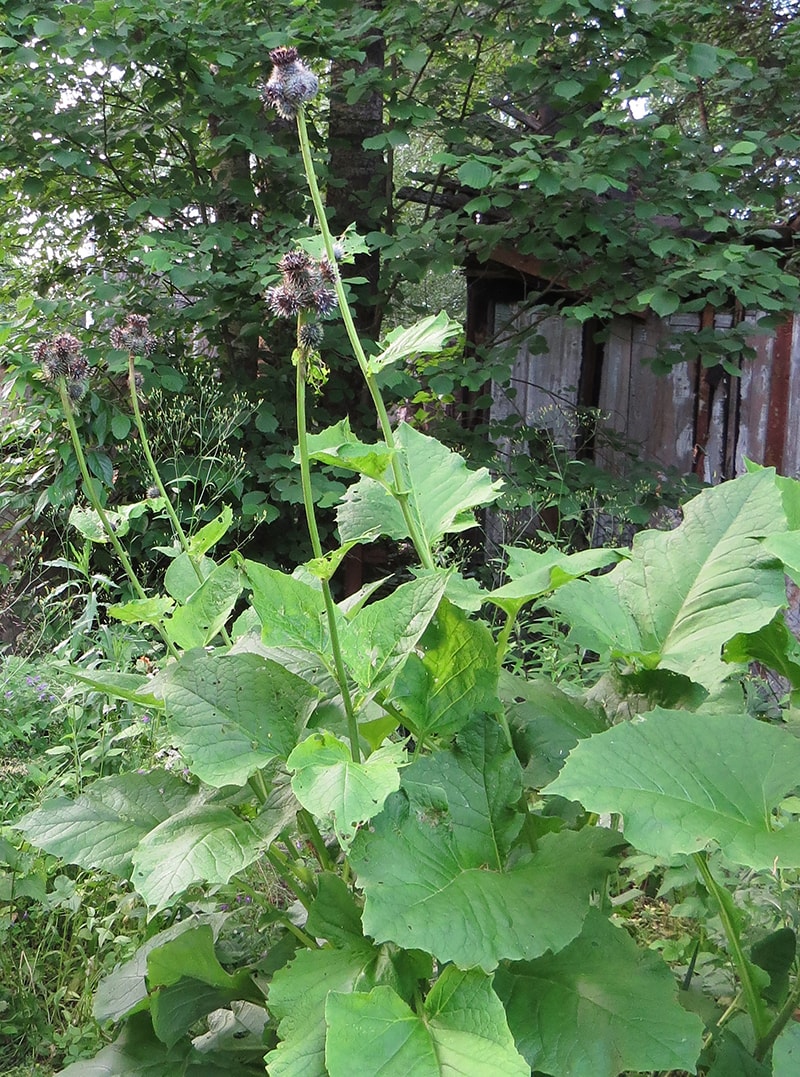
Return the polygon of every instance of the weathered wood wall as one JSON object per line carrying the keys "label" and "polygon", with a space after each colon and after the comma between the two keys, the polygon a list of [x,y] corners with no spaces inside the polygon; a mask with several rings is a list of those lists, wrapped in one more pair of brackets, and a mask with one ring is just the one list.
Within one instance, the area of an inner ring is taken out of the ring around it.
{"label": "weathered wood wall", "polygon": [[[740,378],[696,362],[676,364],[666,376],[655,373],[650,362],[669,334],[697,332],[712,316],[717,329],[731,326],[730,314],[677,314],[664,321],[652,314],[642,318],[617,318],[610,324],[600,360],[580,326],[497,303],[494,322],[519,335],[520,343],[512,373],[512,395],[493,385],[492,417],[501,419],[516,412],[528,426],[548,431],[565,448],[577,447],[579,432],[575,409],[590,403],[602,413],[606,430],[620,435],[648,461],[686,473],[694,471],[707,482],[717,482],[743,472],[745,458],[776,467],[781,474],[800,476],[800,364],[800,316],[789,320],[774,333],[750,338],[757,357],[746,362]],[[631,457],[600,436],[595,443],[594,462],[623,475]],[[591,401],[586,395],[587,365],[594,387]]]}

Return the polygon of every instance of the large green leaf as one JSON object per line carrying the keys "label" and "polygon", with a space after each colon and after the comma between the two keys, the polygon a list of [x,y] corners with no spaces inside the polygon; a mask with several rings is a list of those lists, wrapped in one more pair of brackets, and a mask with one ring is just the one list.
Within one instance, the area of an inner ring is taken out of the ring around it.
{"label": "large green leaf", "polygon": [[320,462],[358,472],[380,481],[391,464],[394,452],[383,442],[370,445],[362,442],[354,435],[350,426],[349,420],[346,416],[343,420],[317,434],[308,434],[308,445],[309,457]]}
{"label": "large green leaf", "polygon": [[800,1025],[791,1020],[778,1038],[773,1049],[773,1068],[772,1073],[773,1077],[795,1077],[800,1069]]}
{"label": "large green leaf", "polygon": [[538,790],[557,775],[572,748],[580,741],[602,731],[607,725],[598,714],[545,678],[528,680],[504,671],[500,680],[500,695],[504,703],[515,749],[525,769],[524,774],[526,786]]}
{"label": "large green leaf", "polygon": [[203,804],[183,811],[166,820],[147,834],[133,853],[133,884],[146,903],[158,909],[166,907],[174,896],[196,883],[223,884],[258,858],[265,843],[263,837],[252,823],[236,815],[230,808],[215,804]]}
{"label": "large green leaf", "polygon": [[390,986],[378,986],[368,993],[329,993],[326,1006],[327,1035],[325,1057],[330,1077],[407,1077],[412,1074],[416,1077],[529,1077],[529,1068],[516,1049],[502,1006],[492,987],[491,978],[475,970],[463,972],[451,966],[444,970],[426,999],[423,1014],[416,1013]]}
{"label": "large green leaf", "polygon": [[187,758],[194,773],[211,786],[240,785],[273,758],[287,759],[318,699],[318,693],[313,687],[275,662],[252,653],[209,656],[192,654],[169,670],[164,684],[164,697],[170,734]]}
{"label": "large green leaf", "polygon": [[534,957],[548,949],[558,950],[578,934],[587,910],[590,891],[599,885],[610,864],[605,855],[619,837],[593,828],[545,836],[534,854],[519,853],[510,864],[508,855],[524,819],[515,807],[522,792],[520,766],[495,723],[480,720],[458,734],[454,748],[420,760],[405,770],[400,791],[388,798],[383,812],[354,839],[351,860],[366,898],[363,920],[365,931],[379,942],[392,941],[406,948],[423,949],[442,962],[451,961],[464,968],[479,966],[490,972],[500,960]]}
{"label": "large green leaf", "polygon": [[[446,534],[463,531],[475,525],[474,508],[492,503],[500,494],[501,484],[493,481],[487,469],[470,470],[462,457],[448,449],[436,440],[401,422],[396,433],[396,444],[401,452],[410,508],[428,545],[433,546]],[[384,486],[365,476],[349,488],[338,510],[337,517],[342,541],[371,541],[381,535],[397,539],[408,538],[408,529],[399,504]]]}
{"label": "large green leaf", "polygon": [[199,926],[209,923],[214,939],[225,919],[225,913],[205,914],[194,913],[154,935],[143,943],[131,958],[119,965],[100,982],[93,1000],[93,1013],[96,1020],[101,1024],[107,1021],[117,1021],[126,1015],[144,1007],[148,1004],[147,973],[147,957],[151,951],[174,939],[184,932],[192,931]]}
{"label": "large green leaf", "polygon": [[684,712],[656,709],[644,718],[618,726],[577,744],[557,778],[543,792],[580,800],[587,809],[598,812],[623,813],[626,839],[641,851],[665,858],[696,852],[715,842],[730,860],[758,870],[800,866],[800,824],[792,823],[776,829],[772,812],[786,794],[797,786],[800,769],[800,742],[785,731],[741,715],[694,715]]}
{"label": "large green leaf", "polygon": [[117,1040],[105,1047],[94,1058],[75,1062],[60,1071],[58,1077],[252,1077],[253,1071],[246,1061],[223,1051],[204,1053],[195,1050],[186,1038],[169,1048],[154,1033],[149,1015],[137,1014],[128,1021]]}
{"label": "large green leaf", "polygon": [[209,925],[201,925],[191,931],[182,933],[149,952],[147,958],[147,981],[154,1032],[168,1046],[173,1046],[199,1019],[237,999],[263,1000],[247,971],[230,974],[222,967],[215,953],[213,932]]}
{"label": "large green leaf", "polygon": [[268,1007],[273,1017],[279,1021],[278,1030],[282,1042],[266,1056],[269,1077],[328,1077],[324,1059],[326,1030],[325,1021],[325,1002],[329,991],[370,990],[379,980],[377,973],[380,952],[365,940],[354,940],[347,948],[300,951],[290,964],[276,972],[269,988]]}
{"label": "large green leaf", "polygon": [[640,661],[646,668],[662,667],[685,675],[711,689],[731,671],[720,661],[721,647],[737,633],[752,633],[768,623],[785,603],[783,569],[759,541],[762,535],[786,530],[785,516],[772,472],[764,469],[705,491],[685,505],[683,525],[671,532],[648,531],[636,536],[631,558],[603,577],[569,583],[559,591],[550,604],[570,623],[573,637],[587,648]]}
{"label": "large green leaf", "polygon": [[398,328],[387,334],[382,351],[368,360],[368,367],[372,373],[376,373],[390,365],[418,354],[436,352],[440,351],[447,339],[460,333],[462,329],[459,323],[452,320],[444,310],[435,315],[429,315],[408,328]]}
{"label": "large green leaf", "polygon": [[433,736],[450,737],[480,713],[495,713],[499,708],[497,693],[498,672],[496,647],[490,631],[482,622],[471,620],[457,607],[444,599],[421,641],[417,653],[410,656],[397,678],[392,690],[392,702],[401,712],[419,737]]}
{"label": "large green leaf", "polygon": [[614,927],[597,909],[590,910],[580,935],[557,954],[547,954],[535,960],[500,969],[495,976],[495,989],[504,1003],[516,1044],[532,1070],[575,1077],[614,1077],[621,1072],[684,1069],[693,1072],[702,1046],[703,1022],[678,1004],[675,980],[663,961],[652,951],[639,949],[623,929]]}
{"label": "large green leaf", "polygon": [[506,570],[510,582],[488,593],[486,599],[507,611],[515,613],[525,604],[554,590],[590,572],[620,561],[625,555],[620,551],[613,549],[590,549],[569,554],[554,546],[542,552],[526,548],[507,547],[508,563]]}
{"label": "large green leaf", "polygon": [[746,634],[738,634],[726,643],[723,653],[724,661],[743,664],[756,661],[786,678],[794,689],[800,688],[800,643],[790,631],[783,614],[779,613],[771,622],[754,633]]}
{"label": "large green leaf", "polygon": [[325,601],[321,590],[280,571],[252,561],[245,561],[244,566],[247,579],[252,589],[252,604],[262,625],[262,641],[269,647],[286,647],[310,652],[326,661],[329,647],[325,615]]}
{"label": "large green leaf", "polygon": [[186,650],[207,645],[223,628],[242,590],[242,577],[238,568],[229,560],[211,570],[202,585],[197,586],[182,606],[177,607],[165,624],[168,635],[177,646]]}
{"label": "large green leaf", "polygon": [[366,605],[342,624],[339,635],[344,661],[362,692],[374,689],[386,682],[412,651],[433,617],[446,587],[447,577],[445,572],[413,580],[398,587],[386,598]]}
{"label": "large green leaf", "polygon": [[184,551],[172,560],[164,576],[164,585],[166,592],[180,603],[185,603],[197,589],[202,581],[208,577],[215,567],[215,563],[211,559],[203,557],[190,558]]}
{"label": "large green leaf", "polygon": [[202,800],[201,795],[175,775],[162,771],[152,771],[144,774],[135,772],[99,779],[74,801],[58,798],[27,814],[13,826],[23,832],[30,843],[70,862],[86,868],[99,868],[117,875],[127,875],[130,869],[132,852],[146,834],[172,815]]}
{"label": "large green leaf", "polygon": [[392,743],[374,752],[362,763],[353,762],[349,746],[329,733],[320,732],[314,734],[295,748],[287,761],[288,769],[295,772],[291,786],[301,804],[321,819],[332,817],[334,831],[343,849],[348,850],[359,826],[380,812],[387,797],[400,786],[400,768],[408,760],[402,743]]}

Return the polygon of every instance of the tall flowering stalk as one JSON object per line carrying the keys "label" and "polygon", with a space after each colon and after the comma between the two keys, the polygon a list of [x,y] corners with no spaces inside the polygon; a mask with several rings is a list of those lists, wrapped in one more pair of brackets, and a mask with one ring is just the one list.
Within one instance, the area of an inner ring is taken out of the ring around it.
{"label": "tall flowering stalk", "polygon": [[[430,570],[434,568],[432,553],[418,527],[410,508],[396,448],[396,443],[387,410],[374,375],[369,369],[367,357],[360,339],[337,266],[337,246],[327,221],[325,207],[315,171],[304,111],[306,105],[318,92],[319,84],[316,77],[299,58],[297,50],[292,47],[280,47],[270,53],[274,68],[262,92],[265,103],[276,110],[283,119],[295,121],[307,181],[330,272],[330,280],[351,346],[374,405],[384,441],[392,451],[392,465],[397,499],[408,531],[422,565]],[[271,299],[271,305],[276,313],[283,314]]]}
{"label": "tall flowering stalk", "polygon": [[[72,444],[84,484],[85,494],[98,518],[109,542],[114,550],[138,599],[146,601],[148,597],[138,578],[128,555],[117,536],[114,526],[96,493],[94,481],[90,473],[73,412],[74,405],[80,401],[88,388],[89,366],[81,351],[81,344],[72,334],[64,333],[51,340],[42,342],[37,349],[36,356],[47,380],[55,383],[60,397]],[[162,625],[156,625],[168,650],[174,657],[178,657],[178,652]]]}
{"label": "tall flowering stalk", "polygon": [[[136,357],[150,355],[157,347],[157,339],[149,330],[148,317],[129,313],[123,326],[112,329],[110,336],[112,346],[117,350],[128,350],[128,385],[133,417],[147,465],[155,487],[163,501],[164,507],[182,551],[186,554],[199,585],[204,582],[204,577],[196,556],[192,551],[189,539],[176,512],[152,454],[146,429],[142,418],[139,397],[142,380],[136,369]],[[224,640],[229,646],[233,641],[224,625],[220,631]]]}

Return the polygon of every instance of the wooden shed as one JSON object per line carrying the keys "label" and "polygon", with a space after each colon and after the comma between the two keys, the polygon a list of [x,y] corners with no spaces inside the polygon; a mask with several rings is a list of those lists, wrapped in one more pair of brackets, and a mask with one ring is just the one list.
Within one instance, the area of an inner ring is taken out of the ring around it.
{"label": "wooden shed", "polygon": [[532,277],[527,290],[525,258],[501,251],[496,261],[468,270],[468,337],[478,345],[512,343],[515,350],[509,387],[492,384],[491,418],[503,419],[515,412],[526,426],[545,430],[566,449],[581,452],[615,474],[623,474],[631,455],[615,451],[607,439],[599,439],[587,449],[579,418],[582,408],[598,409],[606,430],[619,435],[649,462],[715,483],[744,472],[746,458],[777,469],[782,474],[800,477],[800,314],[791,316],[772,334],[754,333],[747,339],[756,356],[743,362],[740,375],[725,372],[720,366],[705,367],[701,360],[676,363],[666,375],[653,369],[655,355],[677,335],[712,327],[725,330],[735,321],[755,324],[757,312],[729,311],[677,312],[664,320],[650,311],[642,316],[617,316],[604,325],[566,320],[527,295],[554,291]]}

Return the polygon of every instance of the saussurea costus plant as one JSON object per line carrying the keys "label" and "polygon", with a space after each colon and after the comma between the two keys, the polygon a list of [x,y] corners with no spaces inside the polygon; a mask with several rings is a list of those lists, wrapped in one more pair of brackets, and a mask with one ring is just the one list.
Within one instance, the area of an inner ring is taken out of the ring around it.
{"label": "saussurea costus plant", "polygon": [[[314,557],[291,574],[233,555],[218,564],[210,554],[232,521],[229,512],[188,537],[179,528],[162,595],[137,594],[111,613],[156,627],[167,650],[157,675],[74,673],[109,694],[157,708],[187,770],[122,773],[98,780],[78,799],[47,802],[15,824],[31,843],[72,863],[127,879],[162,927],[102,983],[95,1000],[95,1017],[117,1034],[95,1059],[67,1066],[68,1077],[97,1075],[331,1077],[527,1077],[615,1077],[620,1073],[771,1074],[788,1077],[800,1047],[792,1016],[800,998],[795,952],[797,870],[800,866],[800,748],[791,708],[763,721],[747,713],[741,684],[751,662],[761,662],[800,687],[799,649],[783,622],[785,575],[800,575],[800,484],[760,468],[690,500],[676,531],[640,533],[631,550],[507,550],[506,583],[490,592],[441,562],[443,540],[475,525],[475,512],[499,496],[493,477],[410,425],[391,426],[376,380],[384,367],[442,347],[454,328],[444,314],[392,333],[369,358],[357,337],[339,268],[349,253],[329,234],[304,119],[318,82],[292,48],[281,48],[264,95],[297,128],[321,242],[284,253],[268,305],[297,322],[297,457]],[[609,673],[586,695],[503,668],[516,617],[530,605],[549,605],[580,645],[608,659]],[[370,445],[354,437],[346,419],[318,433],[306,429],[305,392],[322,377],[323,321],[339,312],[375,406],[381,439]],[[677,974],[631,925],[624,901],[632,855],[670,898],[670,872],[693,897],[694,953]],[[413,545],[420,563],[407,582],[380,581],[337,603],[329,583],[349,548],[380,537]],[[358,475],[338,508],[339,548],[321,549],[309,476],[318,461]],[[86,534],[114,543],[132,580],[136,575],[122,548],[125,520],[148,505],[105,511],[87,472],[84,487],[96,504],[72,520]],[[77,348],[69,344],[63,369],[53,370],[73,434],[71,381]],[[774,911],[769,921],[738,900],[743,878]],[[250,917],[249,947],[230,942],[245,903]],[[724,955],[725,975],[706,976],[710,951]],[[158,508],[170,500],[154,468]],[[132,346],[131,405],[138,416]]]}

